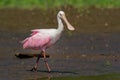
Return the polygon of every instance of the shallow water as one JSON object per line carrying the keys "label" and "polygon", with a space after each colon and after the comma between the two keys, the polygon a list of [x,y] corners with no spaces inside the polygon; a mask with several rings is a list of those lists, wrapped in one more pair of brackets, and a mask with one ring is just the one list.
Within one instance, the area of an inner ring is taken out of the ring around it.
{"label": "shallow water", "polygon": [[[34,18],[29,15],[26,17],[30,17],[25,21],[22,17],[21,19],[20,15],[25,15],[29,14],[31,11],[26,12],[28,11],[22,10],[11,10],[11,12],[8,17],[5,17],[5,15],[8,15],[7,10],[2,10],[1,9],[0,14],[4,16],[1,18],[5,20],[0,21],[1,28],[0,31],[0,63],[0,73],[0,79],[3,80],[8,80],[6,79],[13,80],[22,80],[35,79],[45,77],[52,77],[69,76],[98,75],[103,74],[116,73],[120,73],[120,49],[119,51],[120,43],[120,36],[119,38],[120,33],[115,29],[112,30],[114,31],[108,31],[111,30],[111,26],[107,28],[106,32],[95,32],[99,29],[96,29],[92,28],[92,31],[89,27],[85,32],[83,31],[87,28],[85,26],[93,27],[93,25],[89,25],[89,21],[87,26],[87,22],[83,23],[82,23],[84,27],[79,27],[81,28],[76,27],[76,31],[71,34],[70,32],[64,32],[61,38],[56,45],[55,45],[47,50],[47,53],[50,54],[49,63],[52,69],[52,73],[48,73],[46,69],[42,59],[41,59],[39,63],[39,67],[37,72],[31,72],[30,70],[33,66],[35,63],[36,58],[26,59],[19,59],[14,56],[14,54],[18,52],[25,53],[39,53],[39,51],[29,50],[22,50],[22,45],[18,42],[22,40],[30,34],[29,30],[35,28],[33,27],[23,28],[19,27],[25,24],[31,25],[35,24],[33,23],[28,24],[26,21]],[[4,24],[6,20],[11,21],[7,19],[11,17],[14,19],[9,23]],[[17,15],[19,14],[19,18],[20,20],[14,24],[14,21],[18,19],[18,17],[17,16],[15,17],[14,15]],[[112,11],[108,11],[109,15],[113,15],[113,17],[115,17],[112,13]],[[40,11],[38,10],[33,13],[37,15],[38,14],[36,13]],[[114,22],[115,25],[120,26],[117,22]],[[96,26],[101,26],[103,25],[96,24]],[[84,17],[90,17],[90,15],[88,16],[81,16]],[[102,11],[101,12],[102,16],[104,15]],[[120,13],[114,13],[118,15]],[[100,28],[101,31],[104,28]],[[13,27],[9,28],[11,27],[9,26],[15,26]],[[84,22],[84,18],[82,22]],[[101,23],[103,23],[101,19]],[[117,28],[119,27],[115,27],[113,28]],[[16,12],[21,12],[21,14],[20,13]],[[110,21],[107,22],[111,22],[111,19]],[[28,13],[27,14],[23,14],[26,13]],[[43,28],[42,25],[41,28]],[[35,17],[34,20],[36,19]],[[21,23],[22,25],[19,24]]]}

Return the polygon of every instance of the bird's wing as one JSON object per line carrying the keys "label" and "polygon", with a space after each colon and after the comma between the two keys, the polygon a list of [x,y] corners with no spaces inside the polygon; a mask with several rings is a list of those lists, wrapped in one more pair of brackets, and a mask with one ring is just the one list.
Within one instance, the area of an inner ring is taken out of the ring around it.
{"label": "bird's wing", "polygon": [[46,47],[46,46],[50,41],[51,39],[49,35],[48,34],[44,34],[39,33],[35,34],[32,36],[28,38],[26,38],[23,44],[23,48],[27,48],[38,49]]}
{"label": "bird's wing", "polygon": [[30,31],[33,33],[29,34],[32,36],[39,32],[40,32],[41,29],[35,29]]}
{"label": "bird's wing", "polygon": [[43,34],[41,33],[45,34],[43,33],[47,34],[50,33],[48,32],[52,30],[50,29],[35,29],[31,30],[31,33],[32,31],[31,36],[37,34],[35,33],[40,33]]}
{"label": "bird's wing", "polygon": [[[39,33],[41,29],[34,29],[30,31],[33,33],[29,34],[32,36],[38,33],[38,31]],[[21,43],[25,43],[27,41],[29,41],[27,40],[31,37],[29,37],[27,38],[22,41],[19,42]]]}

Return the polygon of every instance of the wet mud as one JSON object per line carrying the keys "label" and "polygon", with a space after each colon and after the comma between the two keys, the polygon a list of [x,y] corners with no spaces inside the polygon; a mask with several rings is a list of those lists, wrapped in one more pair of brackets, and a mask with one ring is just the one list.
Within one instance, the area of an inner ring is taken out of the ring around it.
{"label": "wet mud", "polygon": [[[0,9],[0,63],[0,79],[5,80],[9,79],[10,80],[22,80],[35,79],[45,77],[71,76],[91,75],[95,75],[111,73],[120,73],[120,36],[119,38],[120,32],[120,9],[98,9],[93,7],[89,8],[82,9],[80,10],[70,6],[68,7],[64,7],[46,10],[34,9],[29,10],[23,9]],[[19,59],[14,56],[14,54],[18,52],[23,53],[40,53],[40,51],[28,50],[24,50],[23,51],[22,46],[19,42],[25,38],[29,36],[30,32],[31,29],[40,28],[57,28],[57,26],[56,15],[59,10],[64,10],[69,21],[76,29],[77,30],[73,32],[69,32],[66,27],[60,40],[52,47],[47,50],[47,53],[51,56],[48,60],[50,65],[52,69],[52,73],[47,73],[47,70],[44,64],[43,59],[41,59],[39,63],[39,67],[37,72],[33,72],[29,71],[33,66],[35,63],[36,58],[26,59]]]}

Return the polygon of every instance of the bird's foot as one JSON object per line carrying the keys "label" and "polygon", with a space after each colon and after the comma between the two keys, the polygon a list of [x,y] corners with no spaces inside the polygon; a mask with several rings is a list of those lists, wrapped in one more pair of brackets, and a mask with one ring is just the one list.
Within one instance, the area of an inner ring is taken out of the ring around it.
{"label": "bird's foot", "polygon": [[30,71],[36,72],[37,70],[37,68],[33,67]]}
{"label": "bird's foot", "polygon": [[48,69],[48,73],[52,72],[51,71],[51,69]]}

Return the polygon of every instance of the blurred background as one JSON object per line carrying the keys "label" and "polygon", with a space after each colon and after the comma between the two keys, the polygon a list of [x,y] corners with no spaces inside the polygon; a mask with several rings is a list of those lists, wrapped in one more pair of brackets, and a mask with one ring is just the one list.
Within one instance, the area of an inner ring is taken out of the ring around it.
{"label": "blurred background", "polygon": [[18,0],[20,1],[16,0],[1,0],[0,3],[0,7],[5,8],[5,7],[12,8],[41,8],[42,9],[51,8],[63,6],[71,5],[78,8],[83,7],[90,7],[91,6],[100,7],[98,8],[103,7],[101,8],[105,7],[109,8],[120,7],[120,0],[115,0],[117,1],[111,0],[102,0],[104,1],[98,0],[91,0],[93,1],[87,0],[33,0],[35,1],[31,0]]}
{"label": "blurred background", "polygon": [[[56,79],[61,80],[66,79],[64,80],[69,80],[73,79],[78,80],[82,79],[83,80],[87,79],[88,80],[98,79],[115,80],[119,80],[120,78],[120,48],[119,50],[120,44],[120,36],[119,38],[120,32],[120,0],[0,0],[0,64],[0,73],[0,79],[5,80],[9,79],[10,80],[35,80],[33,79],[40,80],[52,80]],[[40,51],[36,51],[27,49],[26,50],[22,49],[22,44],[19,42],[21,41],[27,37],[30,36],[30,30],[35,29],[53,28],[57,28],[57,21],[56,17],[57,13],[61,10],[62,10],[64,11],[69,22],[74,26],[76,30],[73,32],[69,32],[67,29],[65,24],[64,23],[65,29],[61,38],[55,45],[47,50],[47,52],[50,56],[49,60],[49,64],[51,64],[52,70],[51,74],[47,73],[47,69],[45,67],[42,59],[40,60],[38,72],[31,72],[29,71],[33,66],[35,62],[36,58],[26,59],[19,59],[15,57],[15,53],[40,53]],[[62,78],[57,78],[60,77]]]}

